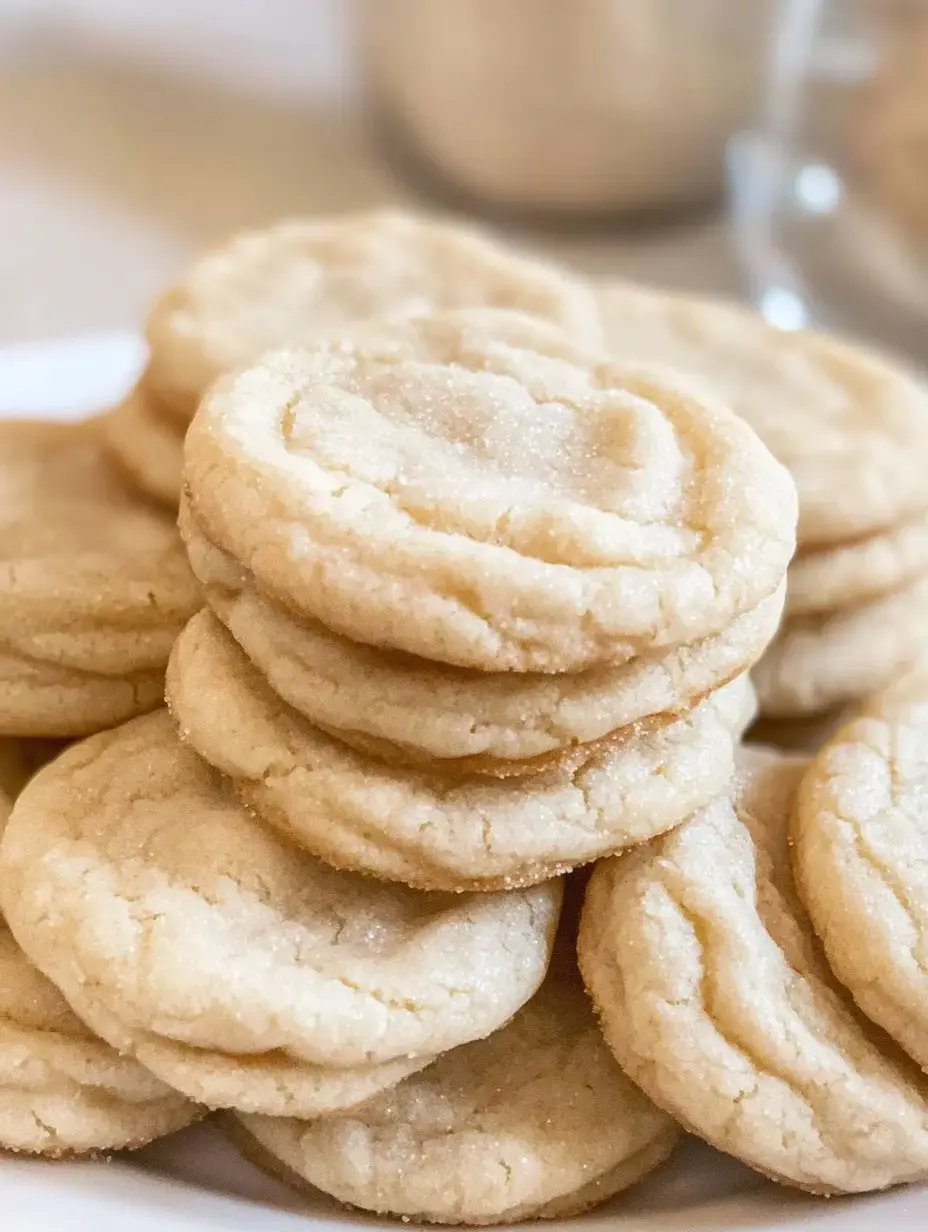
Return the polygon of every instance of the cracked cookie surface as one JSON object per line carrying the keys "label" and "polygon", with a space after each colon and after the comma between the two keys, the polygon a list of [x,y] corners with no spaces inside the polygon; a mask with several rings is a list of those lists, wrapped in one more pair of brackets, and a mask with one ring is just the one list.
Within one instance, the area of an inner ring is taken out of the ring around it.
{"label": "cracked cookie surface", "polygon": [[240,1117],[240,1124],[272,1161],[299,1180],[362,1209],[439,1223],[487,1224],[575,1214],[600,1203],[642,1178],[669,1156],[679,1136],[679,1129],[624,1076],[605,1045],[577,975],[556,960],[543,987],[506,1027],[484,1040],[451,1051],[429,1068],[346,1116],[310,1123],[287,1119]]}
{"label": "cracked cookie surface", "polygon": [[546,970],[561,900],[560,882],[524,891],[486,895],[427,895],[336,871],[307,856],[244,810],[214,772],[181,745],[168,714],[161,711],[75,745],[37,775],[19,798],[0,847],[0,896],[9,925],[28,955],[107,1040],[124,1051],[136,1052],[136,1038],[249,1058],[273,1053],[272,1061],[351,1070],[398,1060],[422,1059],[498,1028],[534,993]]}
{"label": "cracked cookie surface", "polygon": [[187,423],[207,387],[220,374],[250,366],[266,351],[309,343],[321,332],[334,332],[384,312],[421,312],[441,308],[484,306],[516,309],[552,321],[582,340],[596,344],[601,336],[596,306],[586,286],[558,267],[499,245],[476,229],[454,226],[388,209],[280,223],[264,231],[243,233],[222,248],[201,258],[155,304],[145,330],[152,357],[142,384],[167,411]]}
{"label": "cracked cookie surface", "polygon": [[914,670],[864,706],[864,712],[843,726],[816,756],[802,782],[792,824],[793,860],[800,891],[832,967],[866,1014],[886,1030],[923,1068],[928,1066],[928,804],[928,675],[923,668]]}
{"label": "cracked cookie surface", "polygon": [[211,541],[237,559],[271,598],[355,640],[481,671],[573,671],[609,664],[718,633],[778,589],[794,547],[795,492],[788,475],[745,424],[714,400],[694,395],[670,375],[613,363],[583,352],[562,330],[520,314],[475,308],[379,322],[310,351],[267,356],[260,366],[217,383],[203,401],[187,436],[185,472],[193,516]]}
{"label": "cracked cookie surface", "polygon": [[588,886],[580,933],[580,964],[608,1041],[624,1069],[655,1100],[701,1137],[773,1178],[817,1193],[872,1191],[925,1176],[928,1165],[928,1102],[923,1074],[884,1035],[864,1018],[830,971],[792,882],[787,836],[788,818],[806,761],[746,750],[732,799],[723,796],[674,833],[597,867]]}
{"label": "cracked cookie surface", "polygon": [[745,676],[716,692],[685,717],[650,730],[646,724],[567,755],[562,766],[526,779],[452,778],[388,764],[349,747],[316,728],[279,700],[216,618],[206,610],[189,624],[175,646],[168,672],[168,699],[184,740],[231,778],[244,804],[330,864],[428,889],[463,890],[533,884],[679,824],[726,785],[733,768],[733,744],[754,713],[753,691]]}
{"label": "cracked cookie surface", "polygon": [[824,335],[776,330],[756,315],[729,304],[661,293],[623,283],[603,285],[597,292],[607,349],[620,358],[668,364],[697,379],[747,421],[792,474],[799,492],[798,540],[801,547],[836,544],[890,527],[928,507],[924,476],[928,460],[928,437],[924,430],[928,396],[917,381],[889,361]]}
{"label": "cracked cookie surface", "polygon": [[[133,1060],[122,1057],[100,1040],[75,1016],[59,992],[30,964],[0,919],[0,1147],[52,1157],[136,1147],[197,1120],[201,1111],[163,1084]],[[0,831],[12,806],[0,789]]]}
{"label": "cracked cookie surface", "polygon": [[183,503],[180,517],[192,565],[210,605],[277,694],[307,718],[350,743],[377,742],[383,760],[448,772],[499,775],[542,772],[574,746],[595,741],[635,722],[666,713],[683,715],[711,691],[752,666],[774,635],[782,611],[783,588],[733,622],[718,636],[616,667],[559,675],[473,672],[359,644],[332,632],[318,621],[298,620],[263,595],[232,558],[208,542]]}

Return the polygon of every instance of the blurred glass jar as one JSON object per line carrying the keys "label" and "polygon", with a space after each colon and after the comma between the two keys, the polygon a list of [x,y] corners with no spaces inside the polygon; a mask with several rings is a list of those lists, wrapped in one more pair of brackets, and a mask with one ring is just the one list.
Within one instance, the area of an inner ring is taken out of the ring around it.
{"label": "blurred glass jar", "polygon": [[724,185],[724,148],[729,135],[745,124],[757,97],[769,0],[361,0],[362,35],[369,90],[388,136],[436,182],[490,212],[583,218],[674,211],[705,206],[720,199]]}
{"label": "blurred glass jar", "polygon": [[780,0],[767,73],[762,125],[732,142],[730,163],[735,240],[752,297],[772,323],[792,329],[811,322],[854,333],[902,351],[924,364],[928,347],[928,0]]}

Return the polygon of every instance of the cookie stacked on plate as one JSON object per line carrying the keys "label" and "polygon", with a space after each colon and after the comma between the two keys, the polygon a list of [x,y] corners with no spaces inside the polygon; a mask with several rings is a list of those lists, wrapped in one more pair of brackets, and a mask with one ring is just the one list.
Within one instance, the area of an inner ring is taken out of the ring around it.
{"label": "cookie stacked on plate", "polygon": [[537,883],[678,824],[723,786],[731,773],[732,743],[753,709],[746,673],[776,629],[793,535],[794,493],[788,477],[750,431],[724,408],[644,369],[615,364],[579,346],[553,325],[502,310],[466,309],[382,320],[303,352],[283,352],[212,388],[188,433],[182,532],[211,607],[184,630],[172,657],[167,698],[187,742],[231,778],[248,806],[329,863],[427,889],[486,889]]}
{"label": "cookie stacked on plate", "polygon": [[[208,605],[186,625],[171,654],[167,709],[83,741],[37,774],[19,797],[0,849],[0,901],[17,941],[90,1030],[190,1099],[235,1113],[250,1151],[361,1207],[444,1221],[482,1223],[579,1211],[634,1182],[669,1154],[679,1131],[615,1066],[577,979],[570,912],[557,939],[564,872],[683,824],[727,786],[738,736],[754,709],[746,674],[776,630],[795,530],[795,490],[785,470],[730,411],[671,377],[612,361],[552,322],[497,307],[426,308],[400,301],[405,311],[320,335],[305,350],[277,352],[210,387],[186,436],[181,531]],[[520,258],[499,274],[499,299],[523,299]],[[558,274],[558,288],[592,320],[585,288]],[[198,341],[183,372],[203,372]]]}
{"label": "cookie stacked on plate", "polygon": [[[0,424],[0,739],[70,738],[93,732],[160,705],[164,672],[172,642],[201,601],[172,519],[137,497],[107,460],[102,439],[105,417],[75,425],[7,421]],[[34,762],[36,748],[24,752]]]}
{"label": "cookie stacked on plate", "polygon": [[785,623],[754,676],[768,736],[819,740],[846,705],[887,684],[924,645],[928,602],[928,488],[924,481],[928,459],[928,394],[905,370],[863,351],[822,335],[776,332],[752,314],[724,305],[664,295],[620,283],[598,292],[606,345],[615,354],[666,363],[697,378],[748,421],[796,479],[800,502],[798,552],[790,568]]}
{"label": "cookie stacked on plate", "polygon": [[262,231],[245,233],[194,263],[154,304],[145,330],[151,359],[139,383],[109,421],[108,436],[111,453],[142,491],[159,502],[176,509],[180,497],[184,434],[206,389],[218,375],[246,367],[272,348],[303,345],[321,331],[338,329],[387,311],[410,312],[437,307],[485,305],[518,309],[555,322],[579,337],[597,341],[599,326],[594,304],[584,288],[559,268],[519,256],[478,231],[419,218],[396,210],[387,209],[283,223]]}
{"label": "cookie stacked on plate", "polygon": [[928,679],[919,667],[863,707],[811,760],[747,747],[731,789],[684,826],[620,858],[599,863],[589,883],[579,938],[580,964],[608,1041],[625,1072],[659,1104],[694,1132],[776,1180],[818,1193],[861,1192],[924,1179],[928,1171],[927,988],[922,954],[927,903],[925,802],[928,791]]}

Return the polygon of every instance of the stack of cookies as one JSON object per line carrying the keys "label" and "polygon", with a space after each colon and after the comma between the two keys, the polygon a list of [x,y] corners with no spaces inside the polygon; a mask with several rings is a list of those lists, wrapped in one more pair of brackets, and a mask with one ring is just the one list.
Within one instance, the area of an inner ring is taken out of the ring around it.
{"label": "stack of cookies", "polygon": [[[171,652],[166,709],[75,745],[34,777],[19,796],[0,848],[0,902],[19,945],[100,1040],[193,1101],[234,1114],[236,1133],[262,1162],[364,1208],[447,1222],[484,1223],[581,1211],[638,1180],[671,1152],[678,1127],[616,1067],[578,982],[571,911],[557,930],[566,871],[680,827],[728,788],[738,737],[754,711],[747,673],[776,632],[795,535],[795,486],[752,431],[724,407],[669,375],[609,360],[551,321],[486,305],[407,310],[315,337],[307,350],[278,352],[212,385],[187,432],[180,528],[208,605],[187,624]],[[200,323],[190,329],[184,374],[205,373]],[[560,303],[591,304],[583,286],[564,279]],[[499,280],[511,289],[521,258]]]}
{"label": "stack of cookies", "polygon": [[800,504],[797,556],[790,566],[785,626],[754,674],[766,738],[786,743],[819,742],[847,705],[887,684],[925,646],[928,623],[928,393],[902,369],[861,350],[821,335],[775,332],[758,317],[730,306],[666,295],[622,284],[603,288],[598,294],[606,342],[611,352],[629,358],[667,363],[699,380],[748,421],[796,480]]}
{"label": "stack of cookies", "polygon": [[195,262],[154,304],[145,330],[151,359],[139,383],[108,422],[108,441],[113,456],[144,493],[175,510],[180,498],[184,435],[206,389],[218,375],[250,366],[267,350],[309,342],[321,331],[331,331],[386,312],[414,312],[433,307],[495,306],[518,309],[555,322],[582,339],[598,342],[599,326],[595,305],[586,288],[560,268],[524,258],[476,231],[417,218],[394,210],[382,210],[284,223],[263,231],[240,234],[224,247]]}

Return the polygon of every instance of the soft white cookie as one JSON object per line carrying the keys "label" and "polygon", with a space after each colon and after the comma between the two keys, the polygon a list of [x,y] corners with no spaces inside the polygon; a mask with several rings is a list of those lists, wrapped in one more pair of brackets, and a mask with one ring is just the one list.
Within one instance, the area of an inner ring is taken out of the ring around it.
{"label": "soft white cookie", "polygon": [[817,1193],[861,1192],[923,1178],[928,1170],[928,1089],[919,1070],[860,1014],[832,975],[797,896],[790,871],[786,825],[806,762],[768,753],[748,752],[731,798],[721,797],[685,826],[626,855],[597,865],[588,887],[579,941],[580,964],[609,1044],[628,1075],[693,1132],[773,1178]]}
{"label": "soft white cookie", "polygon": [[[70,1009],[59,992],[30,964],[0,919],[0,1148],[54,1157],[136,1147],[191,1123],[201,1115],[200,1110],[164,1085],[134,1061],[123,1057],[92,1035]],[[10,803],[0,790],[0,831],[9,815]]]}
{"label": "soft white cookie", "polygon": [[680,648],[631,660],[621,666],[560,675],[474,672],[365,646],[336,634],[317,621],[297,620],[263,594],[229,555],[209,543],[196,524],[186,503],[181,504],[181,522],[192,566],[213,609],[277,694],[304,716],[348,742],[377,751],[385,760],[447,771],[501,776],[544,770],[575,745],[590,743],[642,719],[683,713],[756,662],[778,627],[785,587],[730,624],[721,634]]}
{"label": "soft white cookie", "polygon": [[724,303],[662,293],[625,283],[603,285],[597,292],[606,344],[618,358],[667,364],[699,381],[749,423],[779,460],[789,468],[799,492],[799,543],[802,548],[845,543],[884,530],[928,509],[928,486],[923,482],[928,462],[928,436],[924,429],[928,403],[927,391],[898,365],[843,342],[820,334],[775,330],[758,315]]}
{"label": "soft white cookie", "polygon": [[599,342],[600,328],[596,306],[586,286],[559,267],[508,249],[476,229],[419,217],[390,208],[278,223],[266,230],[241,233],[221,248],[198,259],[154,305],[145,331],[152,356],[142,387],[185,424],[192,416],[205,389],[220,374],[250,366],[267,350],[311,343],[320,332],[337,332],[362,320],[388,312],[426,312],[438,308],[482,306],[517,309],[554,322],[585,342]]}
{"label": "soft white cookie", "polygon": [[[426,895],[336,871],[306,855],[248,814],[214,772],[180,745],[168,714],[163,711],[75,745],[35,776],[19,798],[0,846],[0,899],[10,927],[32,961],[107,1041],[175,1082],[197,1067],[197,1048],[208,1053],[195,1077],[204,1096],[219,1053],[228,1054],[228,1091],[213,1084],[211,1100],[256,1107],[259,1089],[291,1075],[316,1102],[320,1068],[355,1071],[390,1061],[422,1063],[439,1052],[499,1028],[535,992],[547,968],[561,897],[559,881],[525,891],[486,895]],[[299,1087],[274,1095],[275,1108],[297,1112]],[[254,1091],[241,1094],[249,1070],[260,1060]]]}
{"label": "soft white cookie", "polygon": [[201,755],[233,779],[243,803],[326,862],[426,889],[487,889],[536,883],[677,825],[724,788],[733,770],[733,744],[754,713],[754,695],[746,677],[738,678],[683,718],[650,730],[646,723],[570,755],[560,767],[527,779],[451,778],[385,763],[334,740],[281,703],[217,619],[206,610],[190,623],[176,643],[168,673],[168,699],[183,736]]}
{"label": "soft white cookie", "polygon": [[535,997],[507,1026],[486,1039],[451,1051],[427,1069],[347,1115],[310,1123],[281,1118],[241,1117],[238,1121],[273,1168],[362,1209],[436,1223],[482,1225],[575,1214],[601,1202],[642,1178],[669,1156],[680,1134],[675,1124],[624,1077],[605,1044],[576,974],[557,965]]}
{"label": "soft white cookie", "polygon": [[560,329],[520,314],[474,308],[385,321],[305,352],[270,355],[257,367],[213,385],[186,436],[185,473],[194,517],[210,540],[240,561],[271,598],[358,641],[486,671],[577,671],[711,636],[777,590],[794,548],[795,491],[788,475],[745,424],[712,398],[697,396],[671,375],[617,364],[583,352]]}
{"label": "soft white cookie", "polygon": [[866,1014],[893,1036],[924,1068],[928,1066],[928,965],[925,954],[925,938],[928,927],[928,673],[921,667],[865,705],[865,712],[840,728],[811,764],[801,784],[791,830],[793,861],[799,889],[832,967]]}

